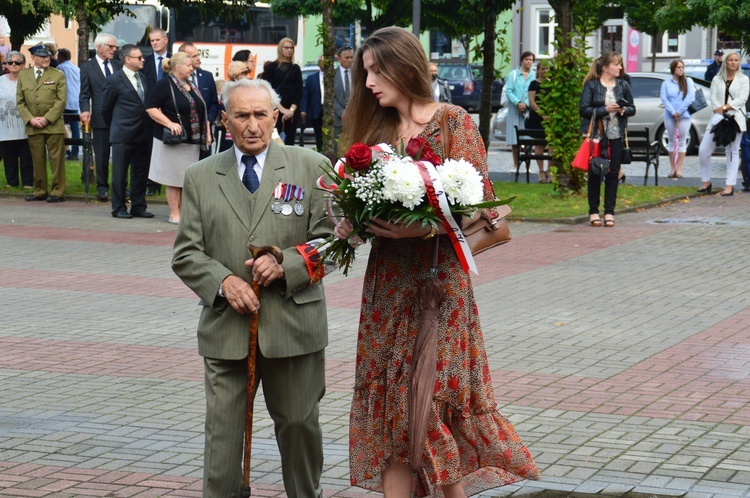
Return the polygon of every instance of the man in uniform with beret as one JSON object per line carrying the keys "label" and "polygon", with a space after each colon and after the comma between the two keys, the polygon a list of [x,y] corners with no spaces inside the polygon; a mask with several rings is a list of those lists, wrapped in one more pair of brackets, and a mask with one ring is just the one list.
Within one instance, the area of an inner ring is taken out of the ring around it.
{"label": "man in uniform with beret", "polygon": [[[32,47],[33,67],[22,70],[19,74],[17,88],[17,108],[24,122],[32,157],[34,173],[34,193],[26,197],[26,201],[64,202],[65,181],[64,130],[63,113],[66,102],[66,79],[63,72],[50,67],[51,53],[45,46]],[[51,193],[48,187],[46,163],[49,155],[52,174]]]}

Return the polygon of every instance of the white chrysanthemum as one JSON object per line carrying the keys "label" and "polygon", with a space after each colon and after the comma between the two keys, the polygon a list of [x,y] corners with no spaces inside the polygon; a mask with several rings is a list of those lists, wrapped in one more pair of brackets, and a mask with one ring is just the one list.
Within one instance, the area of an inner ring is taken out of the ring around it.
{"label": "white chrysanthemum", "polygon": [[412,209],[421,204],[425,193],[425,189],[423,180],[416,164],[409,158],[401,158],[391,157],[385,163],[382,170],[383,176],[383,195],[385,199],[394,202],[398,202],[408,209]]}
{"label": "white chrysanthemum", "polygon": [[479,203],[483,201],[483,182],[482,177],[471,163],[462,159],[457,161],[452,159],[447,159],[444,164],[436,168],[441,178],[444,190],[451,204],[465,206]]}

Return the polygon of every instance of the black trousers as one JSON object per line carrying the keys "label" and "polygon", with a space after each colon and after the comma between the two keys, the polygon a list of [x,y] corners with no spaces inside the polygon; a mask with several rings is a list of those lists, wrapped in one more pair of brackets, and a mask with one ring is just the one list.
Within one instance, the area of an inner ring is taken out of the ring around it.
{"label": "black trousers", "polygon": [[[0,152],[3,161],[7,184],[13,187],[21,186],[34,186],[33,165],[28,139],[16,140],[0,141]],[[20,170],[20,184],[19,181],[19,168]]]}
{"label": "black trousers", "polygon": [[[610,168],[604,177],[604,214],[610,214],[614,215],[619,181],[619,173],[624,145],[622,139],[616,139],[601,142],[602,153],[602,157],[607,157],[610,161]],[[602,180],[601,176],[588,171],[588,192],[589,214],[595,214],[599,212],[601,184]]]}
{"label": "black trousers", "polygon": [[313,127],[315,138],[317,150],[319,152],[321,152],[323,148],[322,131],[323,118],[322,115],[316,119],[310,119],[311,126]]}
{"label": "black trousers", "polygon": [[109,189],[109,169],[110,153],[109,128],[93,128],[92,140],[94,151],[96,167],[96,172],[97,188]]}
{"label": "black trousers", "polygon": [[285,134],[284,141],[285,145],[295,145],[295,138],[298,125],[297,123],[296,114],[295,119],[282,122],[282,116],[280,113],[277,122],[276,127],[280,135],[283,133]]}
{"label": "black trousers", "polygon": [[112,144],[113,159],[112,166],[112,190],[111,201],[113,213],[127,211],[126,200],[126,193],[128,170],[130,168],[130,187],[131,213],[140,213],[146,210],[146,183],[150,161],[150,145],[145,143],[121,144]]}

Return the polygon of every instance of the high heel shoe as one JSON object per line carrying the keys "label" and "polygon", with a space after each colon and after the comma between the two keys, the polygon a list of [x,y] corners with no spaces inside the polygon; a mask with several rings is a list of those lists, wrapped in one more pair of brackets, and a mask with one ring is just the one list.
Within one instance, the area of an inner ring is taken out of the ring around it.
{"label": "high heel shoe", "polygon": [[702,188],[700,188],[696,191],[699,193],[706,193],[710,194],[712,191],[712,183],[709,182],[707,186]]}
{"label": "high heel shoe", "polygon": [[720,195],[723,196],[733,196],[734,191],[733,186],[729,193],[722,191]]}

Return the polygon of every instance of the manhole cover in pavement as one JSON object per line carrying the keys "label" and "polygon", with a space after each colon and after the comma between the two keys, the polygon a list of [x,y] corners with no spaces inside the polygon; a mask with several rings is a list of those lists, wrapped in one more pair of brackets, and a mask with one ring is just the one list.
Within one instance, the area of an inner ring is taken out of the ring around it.
{"label": "manhole cover in pavement", "polygon": [[747,223],[743,222],[728,220],[724,220],[716,218],[667,218],[661,219],[649,220],[649,223],[658,224],[679,224],[684,225],[707,226],[732,226],[747,225]]}

